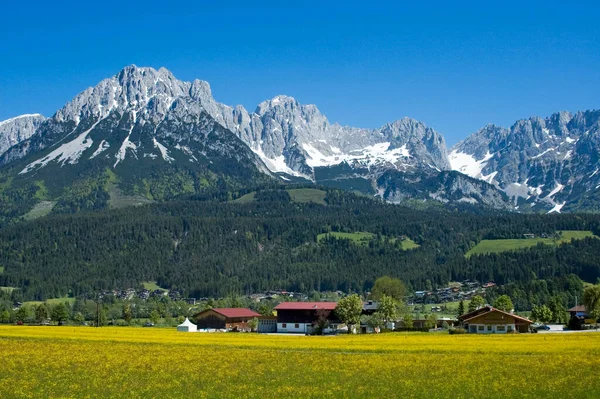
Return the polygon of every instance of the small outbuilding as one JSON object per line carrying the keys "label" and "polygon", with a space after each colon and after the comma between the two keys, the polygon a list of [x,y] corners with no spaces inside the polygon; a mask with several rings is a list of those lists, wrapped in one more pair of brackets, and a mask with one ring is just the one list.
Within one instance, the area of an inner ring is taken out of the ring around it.
{"label": "small outbuilding", "polygon": [[177,331],[180,332],[197,332],[197,326],[193,323],[186,317],[185,321],[181,324],[177,326]]}

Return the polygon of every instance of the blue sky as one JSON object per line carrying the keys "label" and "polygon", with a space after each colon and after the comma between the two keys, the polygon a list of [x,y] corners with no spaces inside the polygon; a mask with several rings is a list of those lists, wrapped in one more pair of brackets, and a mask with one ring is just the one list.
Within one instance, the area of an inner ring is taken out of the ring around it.
{"label": "blue sky", "polygon": [[582,1],[567,6],[567,2],[502,1],[495,5],[463,2],[458,6],[446,2],[309,2],[227,1],[160,2],[146,1],[60,2],[5,2],[0,33],[0,120],[25,113],[39,112],[49,116],[78,93],[130,64],[168,68],[181,80],[203,79],[210,82],[216,100],[232,105],[241,104],[252,111],[262,101],[282,93],[293,96],[303,103],[314,103],[333,122],[362,127],[376,127],[407,115],[420,120],[442,133],[451,145],[489,122],[509,127],[514,121],[534,115],[545,116],[562,109],[571,111],[600,108],[600,4]]}

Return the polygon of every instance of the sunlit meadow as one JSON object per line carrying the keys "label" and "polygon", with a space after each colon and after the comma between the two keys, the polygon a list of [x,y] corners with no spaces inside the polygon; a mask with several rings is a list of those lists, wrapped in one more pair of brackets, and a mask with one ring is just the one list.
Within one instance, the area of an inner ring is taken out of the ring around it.
{"label": "sunlit meadow", "polygon": [[284,336],[226,333],[215,334],[195,333],[178,333],[174,330],[142,328],[40,327],[3,326],[0,330],[0,398],[33,397],[37,398],[140,397],[152,398],[181,397],[207,398],[336,397],[443,397],[462,398],[485,397],[598,397],[600,390],[599,366],[600,334],[530,334],[495,336],[478,336],[417,333],[326,337]]}

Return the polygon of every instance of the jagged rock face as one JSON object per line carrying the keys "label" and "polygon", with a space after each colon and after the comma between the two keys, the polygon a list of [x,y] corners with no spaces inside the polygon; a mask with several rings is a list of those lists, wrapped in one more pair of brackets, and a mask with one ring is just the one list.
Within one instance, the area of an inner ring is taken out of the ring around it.
{"label": "jagged rock face", "polygon": [[[106,158],[115,168],[127,158],[139,159],[143,157],[171,162],[173,158],[170,153],[175,152],[182,153],[189,162],[198,162],[198,158],[206,158],[207,151],[216,151],[221,155],[247,162],[269,174],[260,159],[230,132],[219,124],[208,114],[201,101],[211,94],[206,82],[196,81],[192,83],[179,81],[167,69],[140,68],[131,65],[113,77],[102,81],[96,86],[88,89],[78,95],[61,109],[33,135],[7,151],[0,160],[5,163],[18,159],[32,152],[41,151],[49,147],[54,150],[27,165],[20,173],[25,174],[54,163],[75,165],[82,159]],[[160,143],[163,139],[169,142],[170,147]],[[214,134],[220,135],[218,141]]]}
{"label": "jagged rock face", "polygon": [[[403,183],[401,191],[390,189],[400,181],[414,181],[417,187],[427,187],[427,198],[478,203],[503,208],[502,195],[490,191],[492,186],[505,192],[518,209],[551,210],[597,209],[595,203],[600,182],[599,149],[600,111],[555,114],[547,118],[534,118],[518,121],[509,129],[488,125],[458,144],[447,155],[443,136],[415,119],[404,118],[376,129],[355,128],[332,123],[313,105],[303,105],[290,96],[278,96],[259,104],[252,114],[241,106],[231,107],[214,101],[208,82],[197,80],[190,82],[179,81],[167,70],[131,66],[81,93],[48,120],[40,116],[16,118],[0,124],[0,165],[25,159],[20,173],[27,175],[53,165],[60,167],[79,164],[80,160],[101,161],[115,170],[135,161],[194,164],[203,165],[235,163],[233,170],[248,168],[270,175],[275,171],[284,181],[294,176],[319,183],[376,193],[393,202],[411,190]],[[450,168],[493,185],[480,185],[445,172]],[[404,176],[401,180],[380,179],[391,170]]]}
{"label": "jagged rock face", "polygon": [[31,137],[47,118],[39,114],[29,114],[27,115],[23,115],[0,122],[0,156],[11,147]]}
{"label": "jagged rock face", "polygon": [[392,203],[404,203],[416,200],[426,202],[436,201],[446,204],[460,205],[465,204],[484,206],[490,208],[507,210],[511,207],[507,196],[495,187],[487,183],[453,171],[445,171],[437,173],[409,173],[393,170],[388,170],[377,180],[378,194],[385,200]]}
{"label": "jagged rock face", "polygon": [[223,118],[223,123],[234,132],[256,152],[273,171],[302,175],[310,179],[314,178],[314,168],[338,165],[344,162],[361,168],[366,167],[372,170],[394,168],[403,170],[424,167],[441,170],[449,169],[444,140],[437,132],[418,121],[407,118],[385,125],[378,129],[365,129],[331,124],[315,105],[302,105],[291,97],[279,96],[259,104],[254,113],[249,114],[241,107],[235,108],[236,118]]}
{"label": "jagged rock face", "polygon": [[452,168],[473,177],[481,179],[493,184],[504,190],[518,207],[554,211],[578,209],[576,205],[582,195],[595,191],[600,187],[600,171],[598,163],[600,132],[600,111],[587,111],[574,114],[562,111],[544,119],[536,117],[518,121],[509,129],[488,125],[454,147],[449,155]]}
{"label": "jagged rock face", "polygon": [[[378,129],[363,129],[333,124],[313,105],[301,105],[293,97],[279,96],[259,104],[254,112],[250,113],[241,106],[232,107],[216,102],[212,96],[209,84],[203,81],[186,82],[178,81],[167,69],[139,68],[131,65],[115,76],[104,80],[97,85],[82,92],[55,114],[42,134],[32,140],[26,140],[6,154],[0,161],[4,163],[20,158],[30,152],[42,150],[63,136],[77,133],[81,120],[102,120],[112,113],[133,113],[134,124],[159,126],[172,110],[174,104],[185,103],[190,118],[202,110],[227,129],[235,133],[263,162],[270,171],[315,180],[315,168],[327,168],[344,163],[357,170],[366,171],[365,178],[375,178],[390,168],[401,170],[418,170],[423,168],[435,170],[446,170],[450,168],[442,136],[422,123],[408,118],[387,124]],[[133,147],[126,143],[124,153],[133,151]],[[258,161],[257,167],[264,167]]]}

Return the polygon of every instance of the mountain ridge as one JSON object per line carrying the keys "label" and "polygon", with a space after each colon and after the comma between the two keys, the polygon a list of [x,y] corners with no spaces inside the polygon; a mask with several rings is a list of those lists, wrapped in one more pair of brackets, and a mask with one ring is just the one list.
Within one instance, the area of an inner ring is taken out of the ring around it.
{"label": "mountain ridge", "polygon": [[[415,188],[395,183],[392,195],[388,185],[395,179],[380,178],[390,170],[401,174],[399,181],[425,184],[417,190],[426,192],[436,186],[435,191],[424,195],[422,199],[445,201],[451,198],[508,209],[546,211],[587,209],[596,202],[595,193],[600,186],[600,174],[587,169],[598,156],[598,131],[600,111],[560,112],[545,118],[533,117],[517,121],[508,129],[492,124],[487,125],[447,150],[443,136],[422,122],[406,117],[373,129],[359,128],[332,123],[312,104],[301,104],[291,96],[279,95],[258,104],[254,112],[248,112],[241,104],[234,107],[217,102],[214,98],[209,83],[197,79],[191,82],[181,81],[165,68],[156,69],[129,65],[116,74],[81,92],[49,118],[44,118],[34,130],[22,136],[0,156],[0,165],[14,162],[32,153],[47,152],[23,167],[19,174],[26,174],[50,164],[75,165],[86,151],[91,151],[86,160],[110,157],[113,170],[128,158],[148,157],[172,163],[174,153],[183,153],[190,162],[196,162],[204,149],[190,149],[188,144],[199,139],[190,131],[207,117],[223,126],[220,136],[234,135],[252,151],[238,151],[237,162],[246,157],[261,172],[285,181],[296,180],[355,189],[389,200],[403,198]],[[459,175],[439,173],[454,170],[490,185],[472,184]],[[449,192],[459,186],[467,192],[443,196],[445,188]],[[188,129],[187,133],[170,134],[169,129]],[[106,138],[94,132],[103,126]],[[107,136],[118,136],[118,140],[108,140]],[[407,191],[403,193],[396,191],[403,186]],[[574,205],[579,200],[587,205]],[[479,194],[472,190],[479,186]]]}

